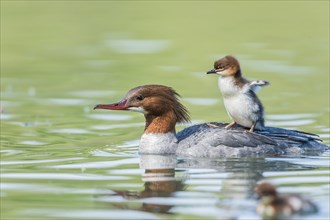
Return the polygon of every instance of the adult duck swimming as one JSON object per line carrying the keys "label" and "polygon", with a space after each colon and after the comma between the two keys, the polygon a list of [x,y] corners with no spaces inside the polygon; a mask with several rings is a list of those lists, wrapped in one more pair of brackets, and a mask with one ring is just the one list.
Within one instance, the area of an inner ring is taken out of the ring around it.
{"label": "adult duck swimming", "polygon": [[190,122],[190,117],[187,109],[179,101],[179,95],[175,90],[170,87],[159,85],[143,85],[130,90],[121,101],[111,104],[98,104],[93,109],[100,109],[130,111],[136,111],[144,114],[146,122],[144,132],[140,141],[139,154],[155,154],[164,155],[173,154],[184,157],[205,157],[212,158],[231,157],[254,156],[301,154],[308,152],[319,153],[329,150],[329,146],[322,144],[316,135],[308,133],[280,128],[266,127],[261,131],[248,132],[244,127],[236,126],[226,130],[227,123],[212,122],[214,126],[210,126],[206,123],[191,126],[184,129],[177,133],[175,129],[176,123]]}

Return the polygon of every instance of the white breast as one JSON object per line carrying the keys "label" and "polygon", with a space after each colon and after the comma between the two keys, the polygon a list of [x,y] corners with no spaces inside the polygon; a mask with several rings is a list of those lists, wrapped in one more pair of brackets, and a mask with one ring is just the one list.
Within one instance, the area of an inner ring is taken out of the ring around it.
{"label": "white breast", "polygon": [[260,109],[257,103],[255,103],[251,97],[246,93],[249,89],[245,87],[241,88],[234,84],[234,81],[232,77],[219,77],[219,82],[218,80],[219,87],[223,97],[225,107],[229,116],[237,123],[246,127],[251,127],[258,118],[258,114],[256,114]]}
{"label": "white breast", "polygon": [[225,98],[233,96],[236,96],[237,94],[242,92],[239,88],[239,87],[235,85],[233,77],[222,77],[220,76],[218,80],[218,85],[223,97]]}
{"label": "white breast", "polygon": [[175,133],[170,132],[168,133],[153,133],[143,134],[140,141],[139,152],[139,153],[144,154],[160,154],[162,155],[175,154],[178,145],[177,140]]}

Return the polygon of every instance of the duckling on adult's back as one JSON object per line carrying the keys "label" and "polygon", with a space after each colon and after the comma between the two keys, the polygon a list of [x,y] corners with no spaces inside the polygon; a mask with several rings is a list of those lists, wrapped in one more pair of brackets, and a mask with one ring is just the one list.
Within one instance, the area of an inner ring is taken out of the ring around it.
{"label": "duckling on adult's back", "polygon": [[176,123],[185,122],[189,122],[190,118],[187,109],[180,103],[178,93],[169,87],[161,85],[144,85],[131,89],[121,101],[111,104],[100,104],[95,106],[94,109],[122,110],[135,111],[143,113],[146,121],[144,132],[141,138],[140,143],[139,152],[143,154],[176,154],[180,156],[199,157],[211,157],[216,158],[255,155],[277,155],[293,153],[303,153],[306,149],[318,152],[328,149],[328,147],[318,142],[316,137],[291,130],[272,128],[266,128],[261,132],[255,133],[245,132],[243,128],[239,126],[229,130],[224,128],[227,124],[218,123],[216,127],[211,127],[206,124],[194,125],[183,130],[176,134],[175,127]]}
{"label": "duckling on adult's back", "polygon": [[244,78],[241,71],[240,65],[238,61],[235,57],[231,56],[225,56],[223,59],[217,60],[214,64],[214,68],[206,73],[209,74],[215,74],[219,75],[218,85],[223,97],[225,107],[230,118],[234,121],[226,127],[229,128],[236,124],[236,123],[243,126],[250,128],[250,131],[254,131],[254,129],[262,130],[264,127],[264,109],[262,104],[258,97],[257,98],[256,92],[260,87],[269,85],[269,82],[263,80],[259,80],[251,81]]}

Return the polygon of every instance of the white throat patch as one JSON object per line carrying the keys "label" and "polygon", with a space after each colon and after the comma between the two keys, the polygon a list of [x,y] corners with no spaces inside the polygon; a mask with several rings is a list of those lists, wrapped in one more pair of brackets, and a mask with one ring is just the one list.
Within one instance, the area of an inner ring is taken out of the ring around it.
{"label": "white throat patch", "polygon": [[140,107],[129,107],[128,110],[136,112],[139,112],[145,114],[147,113],[144,108]]}

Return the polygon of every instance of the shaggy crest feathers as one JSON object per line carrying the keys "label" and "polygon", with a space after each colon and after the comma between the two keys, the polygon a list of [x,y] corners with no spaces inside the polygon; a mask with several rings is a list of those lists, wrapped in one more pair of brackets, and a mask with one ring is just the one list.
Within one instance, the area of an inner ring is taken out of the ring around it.
{"label": "shaggy crest feathers", "polygon": [[182,123],[189,123],[190,121],[190,117],[189,112],[186,107],[182,104],[180,103],[179,98],[181,98],[181,97],[174,89],[170,88],[171,92],[173,93],[174,99],[174,106],[175,104],[174,110],[173,108],[175,114],[177,118],[177,122]]}
{"label": "shaggy crest feathers", "polygon": [[186,107],[182,104],[180,102],[179,98],[181,97],[173,88],[161,85],[146,85],[142,86],[139,86],[129,91],[127,95],[135,93],[141,94],[145,98],[148,103],[145,107],[147,112],[154,115],[160,115],[166,112],[173,112],[176,118],[176,122],[182,123],[186,122],[190,122],[190,118],[189,113]]}

